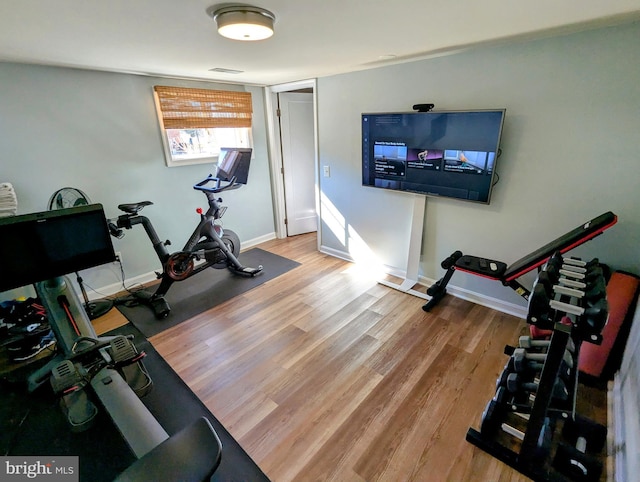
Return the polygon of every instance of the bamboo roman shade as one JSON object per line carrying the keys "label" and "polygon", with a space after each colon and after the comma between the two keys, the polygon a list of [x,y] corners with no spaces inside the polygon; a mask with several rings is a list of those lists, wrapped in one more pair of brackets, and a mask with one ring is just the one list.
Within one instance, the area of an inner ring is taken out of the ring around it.
{"label": "bamboo roman shade", "polygon": [[212,128],[223,127],[236,128],[251,127],[252,109],[251,93],[247,92],[214,90],[159,86],[155,86],[154,89],[156,93],[164,127],[166,129]]}

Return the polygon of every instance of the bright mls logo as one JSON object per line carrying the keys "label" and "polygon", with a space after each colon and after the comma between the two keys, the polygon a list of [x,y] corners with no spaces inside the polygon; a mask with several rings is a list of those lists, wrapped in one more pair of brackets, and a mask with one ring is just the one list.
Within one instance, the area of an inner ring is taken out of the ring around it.
{"label": "bright mls logo", "polygon": [[36,456],[23,457],[19,456],[1,457],[2,462],[0,466],[0,482],[26,481],[31,480],[40,481],[45,480],[51,482],[79,482],[79,461],[77,456],[72,456],[50,457],[44,456],[40,457]]}

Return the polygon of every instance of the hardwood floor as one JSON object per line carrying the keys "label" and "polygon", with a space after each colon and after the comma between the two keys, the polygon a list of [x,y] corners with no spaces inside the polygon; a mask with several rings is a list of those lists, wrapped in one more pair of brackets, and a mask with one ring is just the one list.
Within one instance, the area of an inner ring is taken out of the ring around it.
{"label": "hardwood floor", "polygon": [[[355,265],[317,252],[315,234],[268,242],[259,247],[302,263],[299,267],[151,339],[154,346],[274,482],[317,480],[356,481],[522,481],[528,479],[464,440],[469,426],[477,428],[485,405],[493,395],[496,379],[505,364],[504,344],[512,344],[529,329],[523,320],[449,296],[431,313],[422,312],[422,300],[381,285]],[[590,410],[606,410],[606,401],[597,397],[589,402]]]}

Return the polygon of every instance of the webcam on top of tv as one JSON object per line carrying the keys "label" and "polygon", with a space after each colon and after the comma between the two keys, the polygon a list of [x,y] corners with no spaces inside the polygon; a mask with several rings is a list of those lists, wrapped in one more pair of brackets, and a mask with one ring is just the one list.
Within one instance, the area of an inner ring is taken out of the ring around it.
{"label": "webcam on top of tv", "polygon": [[434,104],[430,103],[424,103],[422,104],[417,104],[413,105],[413,110],[415,110],[419,112],[428,112],[432,110],[435,106]]}

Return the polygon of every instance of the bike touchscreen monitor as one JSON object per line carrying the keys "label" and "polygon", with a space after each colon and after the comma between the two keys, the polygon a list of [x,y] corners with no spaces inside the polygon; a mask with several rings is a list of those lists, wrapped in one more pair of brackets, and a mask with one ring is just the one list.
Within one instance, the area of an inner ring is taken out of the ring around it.
{"label": "bike touchscreen monitor", "polygon": [[252,148],[221,148],[219,158],[217,174],[217,178],[223,181],[230,181],[235,176],[235,183],[240,184],[247,184],[249,168],[252,155]]}

